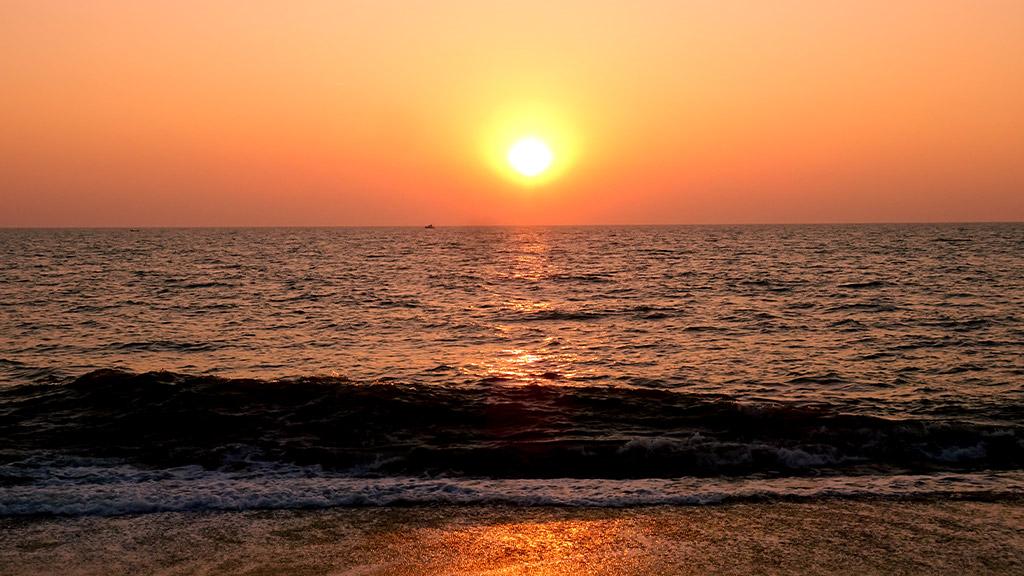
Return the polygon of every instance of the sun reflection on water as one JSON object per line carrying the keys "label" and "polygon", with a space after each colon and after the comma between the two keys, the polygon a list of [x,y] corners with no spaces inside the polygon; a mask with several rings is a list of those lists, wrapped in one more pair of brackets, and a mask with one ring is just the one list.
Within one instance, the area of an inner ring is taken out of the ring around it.
{"label": "sun reflection on water", "polygon": [[466,365],[465,372],[486,382],[507,382],[513,384],[529,385],[546,384],[557,381],[561,384],[581,379],[583,375],[579,369],[581,359],[578,354],[558,352],[553,353],[540,350],[514,349],[503,349]]}

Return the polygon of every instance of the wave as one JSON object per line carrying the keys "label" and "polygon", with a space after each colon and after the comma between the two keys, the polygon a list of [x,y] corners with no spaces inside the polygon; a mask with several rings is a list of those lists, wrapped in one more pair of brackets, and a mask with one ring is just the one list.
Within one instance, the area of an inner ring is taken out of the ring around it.
{"label": "wave", "polygon": [[506,321],[513,322],[567,321],[588,321],[601,319],[609,316],[609,312],[595,311],[589,311],[581,309],[541,309],[523,313],[516,313],[506,318]]}
{"label": "wave", "polygon": [[873,288],[884,287],[888,285],[887,282],[879,280],[869,280],[871,281],[866,281],[842,283],[838,285],[839,288],[852,289],[856,289]]}
{"label": "wave", "polygon": [[[594,478],[621,479],[763,475],[776,476],[877,472],[892,473],[1024,468],[1024,440],[1019,426],[951,420],[898,420],[844,413],[832,405],[742,401],[720,395],[682,393],[665,390],[547,384],[523,386],[498,381],[456,386],[356,382],[338,377],[312,377],[283,380],[231,379],[160,372],[139,374],[101,369],[60,385],[21,385],[0,389],[0,465],[18,462],[43,454],[115,459],[143,467],[166,468],[196,465],[208,470],[241,470],[262,462],[315,467],[359,477],[432,476],[511,478]],[[18,478],[0,476],[0,486],[19,484]]]}
{"label": "wave", "polygon": [[167,351],[174,352],[203,352],[216,350],[225,347],[221,344],[210,342],[185,342],[162,340],[156,340],[152,341],[137,341],[115,342],[105,345],[106,348],[113,350],[159,352]]}
{"label": "wave", "polygon": [[0,487],[0,516],[35,515],[114,515],[174,511],[190,511],[389,506],[502,504],[524,506],[615,507],[666,505],[700,505],[771,500],[801,501],[828,498],[948,498],[982,500],[1020,499],[1024,494],[1024,472],[949,473],[925,475],[880,475],[801,478],[711,479],[692,478],[611,480],[595,479],[507,479],[399,477],[381,478],[357,478],[333,475],[320,469],[277,467],[248,473],[207,471],[195,466],[159,471],[142,470],[128,466],[84,466],[64,469],[31,486]]}

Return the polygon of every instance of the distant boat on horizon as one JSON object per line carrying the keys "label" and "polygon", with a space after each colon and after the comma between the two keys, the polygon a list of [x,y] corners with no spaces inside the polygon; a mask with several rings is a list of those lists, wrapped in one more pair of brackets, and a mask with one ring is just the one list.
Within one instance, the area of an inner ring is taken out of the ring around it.
{"label": "distant boat on horizon", "polygon": [[427,229],[433,229],[436,227],[432,224],[429,224],[424,227]]}

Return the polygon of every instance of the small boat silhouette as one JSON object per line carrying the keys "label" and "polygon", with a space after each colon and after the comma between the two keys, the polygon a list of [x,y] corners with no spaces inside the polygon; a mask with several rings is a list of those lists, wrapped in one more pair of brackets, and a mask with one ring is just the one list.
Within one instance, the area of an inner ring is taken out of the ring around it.
{"label": "small boat silhouette", "polygon": [[432,224],[429,224],[424,227],[427,229],[433,229],[436,227]]}

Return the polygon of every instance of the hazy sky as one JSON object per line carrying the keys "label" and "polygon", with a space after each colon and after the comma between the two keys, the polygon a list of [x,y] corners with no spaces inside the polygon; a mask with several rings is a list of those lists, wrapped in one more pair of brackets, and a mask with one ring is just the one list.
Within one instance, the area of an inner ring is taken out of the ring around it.
{"label": "hazy sky", "polygon": [[[0,226],[292,225],[678,223],[1024,220],[1024,2],[1020,0],[748,1],[605,2],[552,0],[398,2],[325,0],[297,2],[6,0],[0,8]],[[556,167],[545,182],[527,187],[498,165],[515,138],[529,133],[550,141]]]}

